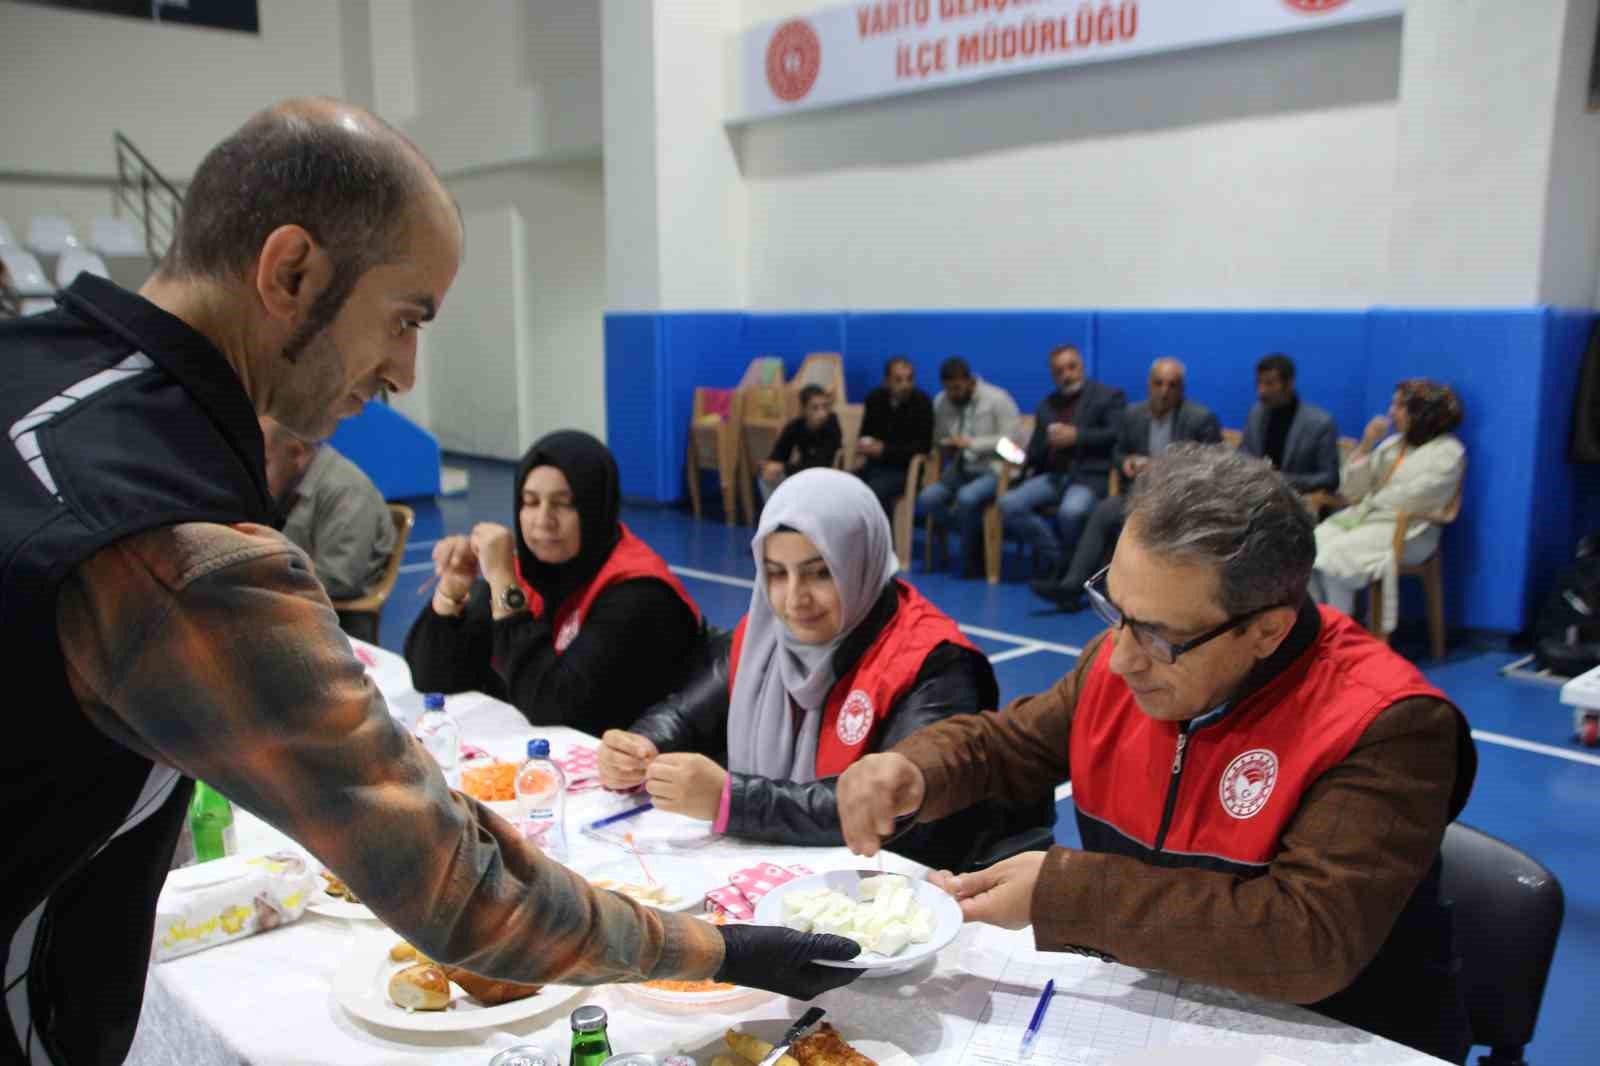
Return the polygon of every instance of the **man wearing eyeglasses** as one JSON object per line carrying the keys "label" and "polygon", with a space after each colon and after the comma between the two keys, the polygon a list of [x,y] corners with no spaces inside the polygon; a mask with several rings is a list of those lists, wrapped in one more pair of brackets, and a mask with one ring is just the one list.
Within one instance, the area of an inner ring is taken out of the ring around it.
{"label": "man wearing eyeglasses", "polygon": [[1456,974],[1448,905],[1439,899],[1439,849],[1445,828],[1465,804],[1476,770],[1476,755],[1465,718],[1412,666],[1340,613],[1316,607],[1306,593],[1315,552],[1311,522],[1292,488],[1264,462],[1223,448],[1182,444],[1152,462],[1138,479],[1112,563],[1086,584],[1087,599],[1110,630],[1087,645],[1075,669],[1047,692],[1015,701],[1001,712],[950,718],[847,770],[836,791],[846,841],[857,854],[874,855],[900,816],[933,821],[986,798],[1024,802],[1070,779],[1083,847],[1027,853],[970,875],[933,875],[961,904],[966,920],[1017,928],[1031,924],[1040,949],[1083,953],[1312,1008],[1451,1061],[1462,1062],[1471,1041]]}

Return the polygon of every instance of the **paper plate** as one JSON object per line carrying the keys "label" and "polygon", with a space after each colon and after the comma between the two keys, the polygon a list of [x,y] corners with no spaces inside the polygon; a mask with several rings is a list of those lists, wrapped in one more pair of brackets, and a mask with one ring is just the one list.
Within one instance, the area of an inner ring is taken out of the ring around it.
{"label": "paper plate", "polygon": [[[863,970],[865,976],[888,976],[908,971],[937,953],[953,941],[962,929],[963,919],[959,904],[945,892],[931,884],[912,878],[917,903],[932,909],[934,917],[933,936],[926,943],[909,945],[899,954],[890,956],[864,950],[856,959],[845,962],[830,962],[818,960],[821,965]],[[782,899],[791,892],[833,889],[853,899],[859,899],[858,881],[883,874],[876,870],[850,870],[829,872],[796,879],[775,888],[758,902],[755,912],[756,924],[783,925]]]}
{"label": "paper plate", "polygon": [[452,1000],[447,1010],[409,1012],[390,1001],[387,992],[390,977],[414,963],[390,961],[387,951],[399,939],[391,934],[359,937],[353,952],[334,977],[333,988],[338,1004],[357,1018],[387,1028],[421,1032],[449,1032],[501,1026],[558,1010],[588,990],[583,987],[553,984],[545,986],[539,994],[526,999],[494,1006],[483,1006],[452,982]]}

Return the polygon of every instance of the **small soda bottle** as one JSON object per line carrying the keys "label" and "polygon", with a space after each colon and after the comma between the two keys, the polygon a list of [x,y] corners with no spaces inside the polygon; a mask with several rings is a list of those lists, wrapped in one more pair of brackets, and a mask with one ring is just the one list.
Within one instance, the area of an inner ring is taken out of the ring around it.
{"label": "small soda bottle", "polygon": [[612,1056],[607,1031],[608,1018],[604,1008],[593,1005],[585,1005],[574,1010],[571,1016],[572,1039],[569,1066],[599,1066]]}
{"label": "small soda bottle", "polygon": [[196,863],[205,862],[236,853],[237,846],[232,807],[228,799],[203,782],[196,782],[189,810],[189,820]]}
{"label": "small soda bottle", "polygon": [[460,753],[460,733],[458,725],[445,709],[445,696],[439,693],[429,693],[424,696],[424,711],[415,728],[415,734],[439,766],[447,781],[453,786],[458,785],[457,769]]}
{"label": "small soda bottle", "polygon": [[527,759],[514,778],[514,787],[522,831],[525,837],[558,861],[565,861],[568,854],[564,820],[564,806],[566,783],[563,771],[550,757],[549,740],[535,739],[528,742]]}

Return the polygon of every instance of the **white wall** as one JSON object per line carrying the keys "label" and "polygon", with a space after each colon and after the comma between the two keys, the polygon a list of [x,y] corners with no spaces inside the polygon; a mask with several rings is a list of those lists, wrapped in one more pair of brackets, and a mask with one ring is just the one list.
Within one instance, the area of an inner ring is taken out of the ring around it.
{"label": "white wall", "polygon": [[[753,307],[1363,306],[1386,298],[1401,30],[1391,21],[1135,60],[1026,75],[747,126],[739,150],[749,198],[749,300]],[[747,20],[757,22],[814,6],[766,0],[746,5]]]}
{"label": "white wall", "polygon": [[1564,306],[1590,306],[1600,275],[1600,114],[1588,111],[1590,64],[1596,44],[1596,27],[1600,14],[1600,0],[1569,0],[1561,47],[1546,209],[1539,301]]}
{"label": "white wall", "polygon": [[109,175],[114,173],[113,131],[123,130],[168,177],[186,179],[207,150],[253,112],[287,95],[342,93],[339,8],[326,0],[262,0],[259,35],[178,26],[10,3],[0,5],[0,98],[8,102],[0,112],[0,171]]}
{"label": "white wall", "polygon": [[[606,300],[604,181],[599,161],[508,167],[447,182],[468,215],[504,207],[514,211],[520,223],[525,265],[523,284],[496,293],[496,299],[519,303],[519,336],[496,341],[503,350],[513,346],[525,353],[520,375],[516,456],[539,435],[560,428],[579,428],[603,437],[605,432],[603,322]],[[458,356],[443,352],[431,337],[428,352],[431,375],[454,373],[491,354]],[[471,302],[458,299],[461,280],[446,301],[440,322],[463,313]],[[470,238],[465,252],[469,263],[475,254]],[[436,405],[430,417],[442,417]]]}

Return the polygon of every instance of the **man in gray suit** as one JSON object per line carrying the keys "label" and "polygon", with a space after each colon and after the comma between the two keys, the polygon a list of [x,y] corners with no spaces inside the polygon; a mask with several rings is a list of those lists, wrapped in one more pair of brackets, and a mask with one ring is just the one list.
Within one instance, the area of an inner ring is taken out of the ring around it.
{"label": "man in gray suit", "polygon": [[1164,453],[1170,445],[1178,442],[1217,443],[1222,439],[1219,419],[1207,406],[1185,400],[1186,367],[1176,358],[1159,358],[1150,366],[1148,399],[1125,410],[1111,459],[1121,478],[1120,494],[1099,500],[1091,514],[1063,575],[1040,578],[1029,587],[1039,596],[1071,612],[1084,607],[1084,585],[1104,563],[1124,523],[1127,495],[1133,482],[1153,458]]}
{"label": "man in gray suit", "polygon": [[1288,356],[1274,352],[1261,359],[1256,367],[1258,402],[1250,412],[1240,450],[1253,456],[1267,458],[1298,492],[1305,493],[1319,490],[1336,491],[1340,480],[1340,461],[1337,424],[1327,411],[1300,399],[1295,389],[1295,365]]}

